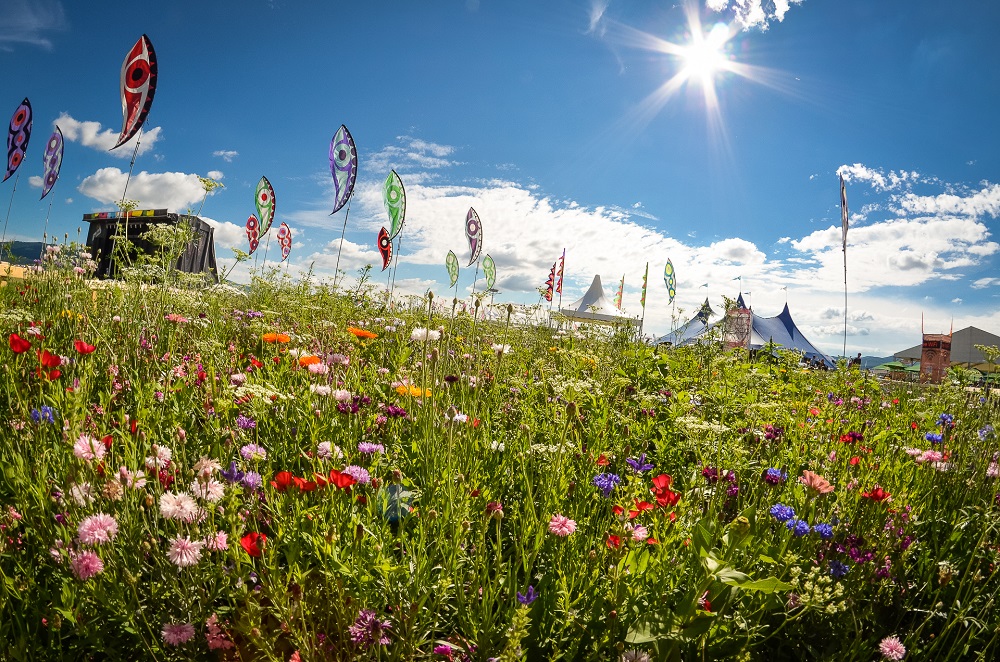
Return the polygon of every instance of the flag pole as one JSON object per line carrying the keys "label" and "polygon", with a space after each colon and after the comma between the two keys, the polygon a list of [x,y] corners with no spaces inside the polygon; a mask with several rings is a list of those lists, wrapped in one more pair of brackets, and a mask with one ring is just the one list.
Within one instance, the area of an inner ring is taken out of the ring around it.
{"label": "flag pole", "polygon": [[348,201],[340,241],[337,260],[335,269],[334,286],[334,292],[336,292],[337,286],[337,281],[339,273],[339,264],[341,256],[344,239],[346,231],[346,226],[348,221],[351,201],[350,198]]}
{"label": "flag pole", "polygon": [[845,183],[842,175],[840,175],[841,202],[842,220],[842,246],[844,262],[844,299],[845,303],[844,316],[844,331],[843,354],[845,361],[847,360],[846,349],[848,321],[848,297],[847,264],[846,247],[847,249],[847,236],[849,225],[847,200]]}
{"label": "flag pole", "polygon": [[6,244],[6,234],[14,196],[19,178],[19,171],[16,176],[10,199],[2,237],[0,240],[0,259],[2,259],[2,244]]}

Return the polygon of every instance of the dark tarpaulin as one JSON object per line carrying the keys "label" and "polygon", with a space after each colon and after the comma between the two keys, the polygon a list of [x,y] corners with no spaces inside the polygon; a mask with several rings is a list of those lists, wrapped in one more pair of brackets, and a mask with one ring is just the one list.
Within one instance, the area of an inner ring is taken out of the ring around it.
{"label": "dark tarpaulin", "polygon": [[[139,250],[148,254],[156,254],[158,247],[140,237],[155,225],[177,225],[186,221],[194,233],[193,240],[188,243],[177,262],[177,270],[188,273],[203,273],[218,283],[213,227],[199,217],[169,213],[165,210],[137,210],[129,213],[127,229],[129,241]],[[85,214],[83,220],[91,224],[86,241],[99,265],[95,275],[99,278],[108,278],[117,276],[120,267],[112,261],[114,239],[119,223],[125,219],[122,212]]]}

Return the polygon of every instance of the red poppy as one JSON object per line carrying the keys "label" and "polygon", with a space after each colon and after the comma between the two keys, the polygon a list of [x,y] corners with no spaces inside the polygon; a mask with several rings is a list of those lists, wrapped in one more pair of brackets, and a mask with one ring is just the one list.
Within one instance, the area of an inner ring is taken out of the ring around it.
{"label": "red poppy", "polygon": [[77,352],[84,355],[92,353],[96,349],[96,345],[91,345],[81,340],[78,339],[74,341],[74,347]]}
{"label": "red poppy", "polygon": [[256,368],[262,368],[264,364],[255,358],[251,357],[250,362],[251,365]]}
{"label": "red poppy", "polygon": [[609,462],[605,454],[602,453],[596,461],[597,466],[608,466]]}
{"label": "red poppy", "polygon": [[621,541],[620,537],[616,535],[608,534],[606,541],[606,544],[609,549],[618,549],[621,545]]}
{"label": "red poppy", "polygon": [[646,538],[646,543],[649,545],[658,545],[659,541],[655,538],[651,537]]}
{"label": "red poppy", "polygon": [[892,496],[877,484],[875,488],[868,492],[864,492],[861,496],[876,502],[881,502],[888,499]]}
{"label": "red poppy", "polygon": [[59,355],[50,353],[46,350],[41,350],[36,353],[42,366],[46,368],[58,368],[61,364],[61,359]]}
{"label": "red poppy", "polygon": [[109,434],[102,437],[101,441],[107,450],[110,450],[113,443],[113,436]]}
{"label": "red poppy", "polygon": [[344,473],[336,469],[332,469],[330,472],[330,482],[334,484],[337,488],[344,489],[348,489],[357,482],[355,478],[349,474]]}
{"label": "red poppy", "polygon": [[45,371],[43,371],[41,367],[36,370],[36,374],[39,379],[43,377],[48,380],[54,380],[61,376],[61,371],[56,369]]}
{"label": "red poppy", "polygon": [[679,501],[681,495],[669,489],[672,482],[672,477],[665,474],[660,474],[652,479],[652,484],[651,491],[656,497],[657,503],[660,507],[675,506]]}
{"label": "red poppy", "polygon": [[31,347],[30,341],[22,338],[16,333],[11,333],[9,336],[9,345],[11,350],[15,353],[19,354],[28,351]]}
{"label": "red poppy", "polygon": [[858,456],[854,456],[850,458],[849,462],[852,466],[856,466],[859,463],[860,459]]}
{"label": "red poppy", "polygon": [[131,435],[136,435],[138,431],[138,426],[137,419],[133,418],[130,421],[129,427]]}
{"label": "red poppy", "polygon": [[653,505],[646,501],[640,501],[636,498],[635,503],[636,509],[629,511],[629,518],[633,519],[643,512],[653,509]]}
{"label": "red poppy", "polygon": [[624,511],[623,507],[619,505],[615,505],[614,507],[613,505],[613,512],[615,516],[619,516],[623,515]]}
{"label": "red poppy", "polygon": [[240,544],[250,557],[258,558],[262,556],[262,552],[267,540],[266,534],[255,532],[250,532],[241,538]]}
{"label": "red poppy", "polygon": [[324,488],[328,486],[329,482],[326,477],[318,473],[314,473],[313,478],[318,488]]}
{"label": "red poppy", "polygon": [[317,482],[306,480],[308,479],[293,476],[292,480],[298,489],[303,492],[310,492],[315,490],[317,486]]}
{"label": "red poppy", "polygon": [[275,476],[275,480],[270,481],[273,488],[280,492],[285,492],[293,483],[294,475],[288,471],[279,471]]}

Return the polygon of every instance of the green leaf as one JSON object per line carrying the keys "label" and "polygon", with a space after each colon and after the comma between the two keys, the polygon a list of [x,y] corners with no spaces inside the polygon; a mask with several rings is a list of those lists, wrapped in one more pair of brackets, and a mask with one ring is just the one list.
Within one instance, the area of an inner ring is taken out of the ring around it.
{"label": "green leaf", "polygon": [[719,576],[720,581],[747,591],[756,591],[768,594],[783,591],[789,591],[793,586],[772,576],[759,580],[753,580],[746,575],[733,570],[729,575],[725,576],[721,572]]}

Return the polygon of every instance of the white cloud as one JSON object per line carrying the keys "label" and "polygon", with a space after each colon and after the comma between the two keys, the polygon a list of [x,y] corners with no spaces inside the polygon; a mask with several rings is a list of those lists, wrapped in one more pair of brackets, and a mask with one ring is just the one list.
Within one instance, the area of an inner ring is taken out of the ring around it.
{"label": "white cloud", "polygon": [[239,152],[234,150],[215,150],[212,155],[215,157],[221,158],[228,163],[233,161],[239,154]]}
{"label": "white cloud", "polygon": [[1000,285],[1000,278],[993,278],[987,277],[978,279],[972,283],[971,287],[974,289],[983,289],[992,286]]}
{"label": "white cloud", "polygon": [[30,176],[28,182],[31,187],[36,188],[42,188],[44,181],[42,177],[35,175]]}
{"label": "white cloud", "polygon": [[45,33],[67,30],[68,24],[61,2],[53,0],[6,0],[3,10],[3,19],[0,23],[0,50],[12,52],[14,44],[27,44],[39,46],[51,51],[52,43]]}
{"label": "white cloud", "polygon": [[985,184],[984,188],[966,197],[951,193],[934,196],[919,196],[912,193],[908,193],[897,199],[898,213],[915,214],[950,214],[975,217],[986,215],[995,218],[1000,214],[1000,184]]}
{"label": "white cloud", "polygon": [[[149,209],[167,208],[171,211],[183,212],[200,204],[206,194],[197,175],[177,172],[153,173],[144,171],[133,175],[129,181],[126,198],[139,201],[140,208]],[[121,200],[128,174],[116,168],[106,167],[85,178],[79,185],[78,190],[85,195],[106,204],[112,204]]]}
{"label": "white cloud", "polygon": [[610,0],[592,0],[589,15],[589,25],[586,34],[596,34],[603,37],[605,30],[602,24],[602,19],[610,3]]}
{"label": "white cloud", "polygon": [[207,177],[216,181],[220,181],[224,178],[224,174],[222,171],[214,170],[210,170],[206,175]]}
{"label": "white cloud", "polygon": [[144,127],[141,136],[137,135],[124,144],[113,151],[110,151],[119,138],[120,132],[109,128],[102,130],[101,123],[94,121],[79,121],[64,111],[54,122],[62,131],[65,140],[72,142],[78,142],[82,145],[101,151],[107,152],[119,158],[130,160],[137,140],[140,140],[138,154],[142,155],[152,150],[160,138],[161,134],[161,127]]}
{"label": "white cloud", "polygon": [[800,4],[805,0],[730,0],[706,0],[706,8],[716,12],[723,12],[731,7],[734,15],[734,20],[745,30],[756,27],[763,31],[767,30],[772,20],[779,22],[783,21],[792,4]]}
{"label": "white cloud", "polygon": [[851,165],[843,165],[838,168],[836,173],[844,178],[845,182],[868,182],[876,191],[886,191],[895,190],[912,185],[920,180],[920,174],[914,171],[890,171],[886,173],[879,169],[872,169],[859,163]]}
{"label": "white cloud", "polygon": [[228,221],[222,221],[202,216],[201,218],[214,228],[214,237],[218,254],[227,255],[230,248],[239,248],[243,250],[248,250],[246,235],[244,227]]}
{"label": "white cloud", "polygon": [[419,168],[440,169],[459,163],[445,158],[451,155],[455,150],[454,146],[443,145],[407,136],[397,136],[398,145],[389,145],[368,157],[369,167],[377,171],[392,169],[411,168]]}
{"label": "white cloud", "polygon": [[955,298],[950,301],[953,303],[960,305],[963,303],[963,299],[961,298]]}

